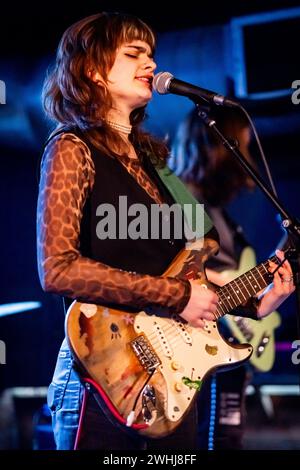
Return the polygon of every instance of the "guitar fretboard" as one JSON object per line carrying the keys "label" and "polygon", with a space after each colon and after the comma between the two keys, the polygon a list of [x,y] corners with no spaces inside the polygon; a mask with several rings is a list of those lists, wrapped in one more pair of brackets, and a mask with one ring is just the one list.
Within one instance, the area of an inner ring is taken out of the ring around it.
{"label": "guitar fretboard", "polygon": [[216,292],[219,297],[217,312],[218,317],[221,317],[236,308],[245,303],[248,299],[256,294],[272,282],[272,276],[268,269],[269,260],[274,262],[278,261],[277,257],[273,256],[266,261],[248,271],[234,280],[219,288]]}

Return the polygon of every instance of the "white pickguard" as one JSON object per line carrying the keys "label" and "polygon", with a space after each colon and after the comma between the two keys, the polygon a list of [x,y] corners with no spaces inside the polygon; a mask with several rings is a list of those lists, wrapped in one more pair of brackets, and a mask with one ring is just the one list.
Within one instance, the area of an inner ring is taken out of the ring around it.
{"label": "white pickguard", "polygon": [[206,374],[213,369],[220,366],[228,366],[242,362],[248,359],[252,353],[252,348],[249,344],[234,346],[228,344],[219,333],[216,322],[205,321],[205,329],[197,328],[181,323],[180,317],[166,318],[140,312],[135,318],[134,327],[136,333],[145,335],[159,359],[161,363],[158,367],[166,382],[167,388],[167,394],[165,406],[165,413],[170,421],[176,421],[181,418],[190,404],[197,390],[197,381],[201,382]]}

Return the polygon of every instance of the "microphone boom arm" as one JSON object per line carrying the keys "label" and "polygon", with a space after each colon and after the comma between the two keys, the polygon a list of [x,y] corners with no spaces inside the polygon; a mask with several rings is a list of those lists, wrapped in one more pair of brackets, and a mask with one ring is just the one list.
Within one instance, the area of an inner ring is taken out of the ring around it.
{"label": "microphone boom arm", "polygon": [[298,338],[300,338],[300,224],[298,220],[292,217],[282,205],[274,193],[268,189],[262,179],[255,170],[249,163],[245,157],[238,148],[236,143],[229,141],[218,128],[216,122],[208,116],[209,107],[197,104],[198,115],[207,126],[214,131],[216,135],[220,138],[224,146],[234,155],[245,170],[260,188],[267,197],[280,213],[282,219],[281,226],[288,232],[291,249],[288,258],[291,261],[294,275],[294,283],[296,288],[297,308],[297,322]]}
{"label": "microphone boom arm", "polygon": [[240,151],[236,143],[227,139],[218,128],[216,121],[210,118],[206,109],[197,103],[198,115],[207,126],[214,131],[221,140],[223,144],[238,160],[245,170],[255,182],[259,186],[266,196],[269,199],[279,212],[283,220],[282,224],[284,229],[287,229],[299,238],[299,244],[300,242],[300,227],[299,222],[290,215],[275,195],[266,186],[262,179]]}

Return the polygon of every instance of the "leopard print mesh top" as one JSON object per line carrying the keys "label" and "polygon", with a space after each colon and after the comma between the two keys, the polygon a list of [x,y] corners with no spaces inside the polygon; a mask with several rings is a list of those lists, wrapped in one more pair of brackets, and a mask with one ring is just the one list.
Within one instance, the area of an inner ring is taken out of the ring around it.
{"label": "leopard print mesh top", "polygon": [[[44,290],[73,299],[78,298],[87,302],[117,304],[142,309],[156,305],[164,308],[171,313],[181,313],[190,298],[190,283],[186,280],[137,273],[115,268],[82,255],[80,248],[80,231],[84,206],[93,188],[95,177],[95,169],[90,149],[79,137],[71,133],[64,133],[52,138],[45,149],[42,160],[37,213],[37,248],[39,277]],[[138,163],[129,158],[121,159],[121,163],[156,203],[163,203],[162,198],[157,187]]]}

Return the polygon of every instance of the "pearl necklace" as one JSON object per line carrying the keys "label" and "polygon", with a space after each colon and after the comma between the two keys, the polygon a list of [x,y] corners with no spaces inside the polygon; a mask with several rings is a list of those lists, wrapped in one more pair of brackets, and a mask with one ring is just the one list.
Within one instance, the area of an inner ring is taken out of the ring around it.
{"label": "pearl necklace", "polygon": [[128,135],[131,134],[132,128],[132,126],[130,125],[128,126],[121,124],[108,120],[106,120],[107,124],[112,128],[118,131]]}

